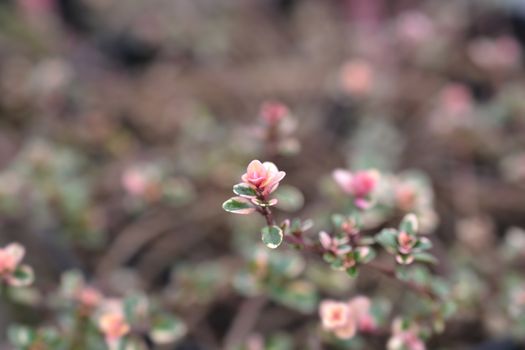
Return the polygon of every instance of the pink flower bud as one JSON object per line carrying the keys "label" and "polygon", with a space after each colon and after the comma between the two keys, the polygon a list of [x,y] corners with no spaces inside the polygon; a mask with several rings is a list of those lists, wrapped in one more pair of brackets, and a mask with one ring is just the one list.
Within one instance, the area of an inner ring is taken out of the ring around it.
{"label": "pink flower bud", "polygon": [[129,331],[130,327],[126,320],[121,312],[109,311],[101,316],[98,322],[99,327],[101,331],[104,335],[108,341],[113,341],[117,340],[126,335]]}
{"label": "pink flower bud", "polygon": [[352,173],[348,170],[338,169],[333,172],[333,177],[344,192],[353,196],[354,198],[354,203],[360,208],[366,208],[369,204],[369,198],[377,186],[379,177],[379,173],[375,170],[365,170]]}
{"label": "pink flower bud", "polygon": [[462,116],[466,115],[472,111],[473,107],[473,99],[472,95],[470,91],[465,85],[457,83],[450,83],[444,87],[441,91],[440,96],[440,100],[441,106],[445,113],[452,117],[457,116]]}
{"label": "pink flower bud", "polygon": [[279,102],[275,101],[267,101],[261,105],[260,111],[260,115],[263,120],[269,125],[275,125],[279,123],[282,119],[291,114],[287,106]]}
{"label": "pink flower bud", "polygon": [[103,299],[103,297],[101,293],[96,289],[92,287],[87,286],[80,289],[77,293],[76,297],[79,302],[84,306],[90,309],[92,309],[96,307],[100,304]]}
{"label": "pink flower bud", "polygon": [[398,245],[399,245],[398,249],[401,253],[406,254],[410,254],[414,245],[416,242],[416,237],[412,236],[407,233],[403,231],[399,233],[398,238]]}
{"label": "pink flower bud", "polygon": [[259,160],[254,160],[248,165],[246,173],[242,177],[242,181],[248,184],[257,190],[263,195],[265,196],[276,190],[280,182],[286,174],[285,172],[279,171],[275,164],[268,162],[261,163]]}
{"label": "pink flower bud", "polygon": [[24,247],[17,243],[11,243],[4,248],[0,248],[0,275],[5,276],[12,274],[20,263],[25,254],[25,250]]}

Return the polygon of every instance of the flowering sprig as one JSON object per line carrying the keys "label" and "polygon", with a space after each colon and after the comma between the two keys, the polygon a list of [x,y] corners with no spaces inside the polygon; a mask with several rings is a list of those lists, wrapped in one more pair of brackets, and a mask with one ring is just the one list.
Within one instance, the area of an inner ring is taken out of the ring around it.
{"label": "flowering sprig", "polygon": [[34,279],[34,274],[31,266],[20,264],[25,254],[25,248],[21,245],[17,243],[12,243],[0,249],[0,278],[2,282],[10,286],[17,287],[22,287],[30,285]]}
{"label": "flowering sprig", "polygon": [[[255,160],[250,163],[246,172],[242,177],[242,183],[235,185],[233,191],[239,196],[231,198],[222,205],[226,211],[241,214],[258,212],[265,218],[267,226],[262,229],[264,243],[271,248],[275,248],[283,241],[302,251],[318,254],[334,269],[344,271],[352,277],[356,277],[361,266],[377,271],[395,280],[424,297],[439,309],[437,302],[441,301],[443,294],[436,290],[437,286],[419,283],[392,267],[385,266],[372,262],[376,255],[373,245],[378,244],[396,256],[396,262],[405,265],[414,261],[435,262],[435,258],[425,251],[432,247],[430,240],[418,235],[418,220],[415,214],[411,213],[405,216],[397,229],[388,228],[371,237],[364,229],[363,219],[366,219],[366,211],[371,210],[375,200],[375,193],[378,186],[379,174],[376,170],[367,170],[355,172],[339,169],[333,171],[333,177],[345,193],[350,195],[353,203],[348,214],[336,214],[332,216],[334,229],[332,233],[321,231],[318,240],[313,240],[304,233],[311,225],[311,221],[292,220],[286,219],[278,227],[269,208],[277,202],[271,195],[285,175],[272,163],[262,163]],[[319,311],[323,324],[323,328],[333,333],[340,339],[351,339],[359,329],[366,330],[374,330],[377,324],[369,312],[370,302],[367,298],[361,297],[347,303],[330,300],[321,303]],[[406,331],[393,334],[399,339],[419,346],[419,338]],[[266,272],[267,260],[257,259],[257,276],[264,279]]]}
{"label": "flowering sprig", "polygon": [[277,188],[280,182],[286,174],[284,171],[279,171],[274,163],[268,162],[263,163],[258,160],[253,160],[248,166],[245,174],[241,175],[242,182],[233,187],[233,192],[239,196],[233,197],[224,202],[222,206],[226,211],[238,214],[250,214],[256,212],[262,213],[266,220],[267,226],[262,229],[262,240],[269,248],[276,248],[281,244],[284,235],[282,228],[276,225],[273,219],[270,207],[277,204],[277,199],[269,197]]}
{"label": "flowering sprig", "polygon": [[417,217],[413,214],[408,214],[403,219],[400,224],[398,229],[390,228],[383,229],[382,231],[375,236],[375,240],[385,248],[390,253],[396,255],[396,260],[399,264],[406,265],[410,264],[415,261],[428,262],[433,263],[437,260],[429,253],[425,252],[431,248],[432,248],[432,243],[428,238],[418,236],[418,222]]}

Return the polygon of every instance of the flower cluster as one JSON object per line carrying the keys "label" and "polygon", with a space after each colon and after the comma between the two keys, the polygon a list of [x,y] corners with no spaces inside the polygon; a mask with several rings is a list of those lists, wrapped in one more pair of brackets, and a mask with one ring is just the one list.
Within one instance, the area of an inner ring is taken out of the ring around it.
{"label": "flower cluster", "polygon": [[376,235],[375,239],[380,244],[389,252],[396,255],[396,261],[400,264],[410,264],[415,260],[426,262],[433,262],[436,260],[430,253],[424,252],[432,247],[431,241],[427,238],[418,236],[418,218],[413,214],[408,214],[403,219],[400,224],[398,229],[388,228],[383,230]]}
{"label": "flower cluster", "polygon": [[347,170],[341,169],[336,169],[333,173],[333,178],[344,192],[352,196],[355,206],[360,209],[366,209],[370,207],[372,203],[372,195],[378,184],[379,176],[379,172],[375,170],[364,170],[353,173]]}
{"label": "flower cluster", "polygon": [[25,248],[21,245],[17,243],[12,243],[0,249],[0,277],[3,282],[11,286],[18,287],[27,286],[33,282],[34,276],[32,268],[27,265],[22,265],[21,262],[25,254]]}
{"label": "flower cluster", "polygon": [[319,312],[323,328],[328,331],[333,332],[339,339],[349,339],[355,336],[358,331],[363,332],[373,332],[376,328],[376,322],[371,312],[371,301],[366,297],[362,296],[358,296],[346,302],[331,300],[325,300],[320,303]]}

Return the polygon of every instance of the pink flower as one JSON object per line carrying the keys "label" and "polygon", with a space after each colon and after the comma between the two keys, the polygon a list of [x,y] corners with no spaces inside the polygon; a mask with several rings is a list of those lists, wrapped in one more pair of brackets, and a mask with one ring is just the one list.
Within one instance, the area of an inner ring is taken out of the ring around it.
{"label": "pink flower", "polygon": [[471,112],[473,108],[473,99],[472,95],[470,91],[465,85],[458,83],[450,83],[441,90],[440,97],[441,106],[445,112],[450,116],[463,116]]}
{"label": "pink flower", "polygon": [[347,62],[343,66],[340,75],[342,89],[352,95],[362,96],[367,94],[372,89],[374,77],[374,73],[372,68],[368,62],[364,60],[358,59]]}
{"label": "pink flower", "polygon": [[426,350],[426,347],[424,343],[419,337],[418,333],[419,331],[417,327],[413,325],[410,327],[404,329],[402,323],[403,323],[401,319],[397,319],[393,321],[392,330],[392,335],[387,344],[387,350]]}
{"label": "pink flower", "polygon": [[432,38],[434,34],[434,25],[431,19],[425,14],[419,11],[406,11],[398,17],[396,25],[396,31],[399,38],[404,42],[411,45],[419,45]]}
{"label": "pink flower", "polygon": [[326,300],[321,303],[319,309],[320,316],[322,323],[324,329],[333,332],[338,338],[345,339],[350,339],[356,334],[357,326],[353,317],[351,308],[347,303],[330,300]]}
{"label": "pink flower", "polygon": [[101,316],[98,322],[99,328],[106,338],[107,342],[112,342],[118,340],[124,336],[130,331],[130,327],[126,320],[121,312],[112,311],[108,311]]}
{"label": "pink flower", "polygon": [[0,278],[4,280],[8,284],[17,287],[26,286],[33,282],[33,271],[29,266],[20,264],[25,254],[25,248],[21,245],[17,243],[12,243],[0,249]]}
{"label": "pink flower", "polygon": [[344,192],[353,196],[355,205],[363,210],[368,207],[370,203],[370,196],[377,186],[379,177],[379,173],[375,170],[364,170],[353,173],[349,171],[341,169],[338,169],[333,172],[333,177]]}
{"label": "pink flower", "polygon": [[370,313],[370,300],[366,297],[362,296],[358,296],[346,302],[342,302],[331,300],[325,300],[320,303],[319,312],[323,328],[334,333],[338,338],[345,339],[351,339],[358,331],[368,332],[374,330],[376,327],[375,321]]}
{"label": "pink flower", "polygon": [[275,125],[287,116],[291,114],[287,106],[279,102],[275,101],[267,101],[262,104],[260,110],[260,115],[263,120],[269,125]]}
{"label": "pink flower", "polygon": [[103,298],[102,294],[96,289],[88,286],[83,286],[77,293],[76,297],[79,302],[84,306],[90,309],[92,309],[96,307],[102,302]]}
{"label": "pink flower", "polygon": [[521,57],[521,53],[519,45],[513,37],[507,36],[502,36],[496,39],[486,38],[480,38],[473,41],[468,46],[467,51],[472,61],[480,67],[485,69],[492,70],[509,69],[515,67],[518,63]]}
{"label": "pink flower", "polygon": [[6,276],[11,274],[15,271],[25,254],[25,250],[24,247],[17,243],[12,243],[3,248],[0,249],[0,275]]}
{"label": "pink flower", "polygon": [[261,163],[259,160],[252,160],[248,166],[246,173],[242,177],[242,181],[258,191],[264,196],[269,194],[276,190],[280,182],[286,174],[284,171],[279,171],[275,164],[268,162]]}

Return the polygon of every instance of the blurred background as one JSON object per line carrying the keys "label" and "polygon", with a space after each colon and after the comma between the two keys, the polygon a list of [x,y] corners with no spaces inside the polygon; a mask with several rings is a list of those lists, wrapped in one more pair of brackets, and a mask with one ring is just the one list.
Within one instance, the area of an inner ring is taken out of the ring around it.
{"label": "blurred background", "polygon": [[[1,0],[0,7],[0,239],[3,244],[16,240],[27,246],[27,260],[36,270],[36,290],[25,296],[32,306],[19,305],[16,313],[0,313],[0,331],[17,321],[37,325],[54,323],[50,312],[36,312],[46,293],[53,293],[63,273],[74,268],[104,292],[116,296],[134,288],[157,296],[186,321],[187,333],[172,349],[381,349],[387,336],[329,345],[320,334],[316,309],[319,297],[383,293],[385,308],[411,302],[411,297],[374,274],[360,277],[358,283],[309,258],[307,262],[283,248],[275,252],[279,289],[269,282],[254,281],[254,270],[265,250],[253,251],[263,219],[232,216],[220,208],[251,159],[272,160],[286,173],[284,199],[277,217],[313,218],[312,236],[325,227],[330,213],[337,210],[337,192],[329,174],[335,168],[376,168],[400,182],[415,183],[423,198],[417,205],[441,263],[433,271],[451,283],[450,289],[462,307],[443,334],[432,337],[428,349],[518,349],[525,333],[525,172],[525,78],[523,60],[525,37],[525,2],[521,0],[243,0]],[[284,102],[292,114],[275,138],[268,137],[258,108],[267,100]],[[377,214],[369,220],[378,227],[389,221]],[[416,204],[409,200],[405,211],[413,211]]]}

